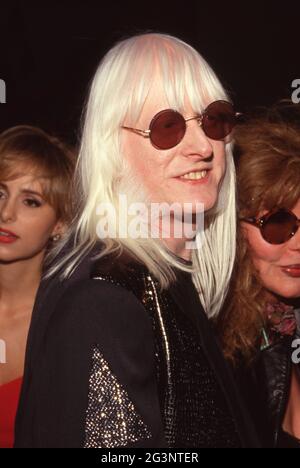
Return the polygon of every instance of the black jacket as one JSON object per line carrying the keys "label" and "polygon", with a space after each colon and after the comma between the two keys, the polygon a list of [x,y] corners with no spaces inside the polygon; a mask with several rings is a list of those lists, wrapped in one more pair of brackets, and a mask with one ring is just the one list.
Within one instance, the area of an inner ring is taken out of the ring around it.
{"label": "black jacket", "polygon": [[287,445],[300,447],[300,442],[290,437],[283,433],[282,428],[283,423],[289,399],[292,373],[292,354],[294,350],[291,344],[296,337],[286,336],[260,352],[248,370],[241,372],[243,389],[249,406],[250,411],[253,415],[255,420],[256,426],[265,447],[272,448],[281,447]]}
{"label": "black jacket", "polygon": [[[137,447],[168,447],[157,380],[157,352],[153,337],[153,329],[142,297],[125,288],[122,280],[128,283],[128,273],[122,262],[117,261],[117,270],[111,274],[112,281],[94,281],[98,268],[89,255],[69,280],[62,282],[57,278],[42,283],[38,295],[29,336],[23,387],[16,423],[15,447],[76,447],[89,446],[112,447],[116,446]],[[201,345],[222,389],[243,447],[259,447],[254,429],[235,386],[233,377],[223,358],[201,306],[197,305],[201,310],[193,318]],[[171,295],[177,308],[186,314],[186,305],[174,289]],[[136,275],[137,283],[141,276]],[[119,403],[115,403],[117,394]],[[112,440],[111,434],[117,434]],[[123,424],[127,431],[122,431]]]}

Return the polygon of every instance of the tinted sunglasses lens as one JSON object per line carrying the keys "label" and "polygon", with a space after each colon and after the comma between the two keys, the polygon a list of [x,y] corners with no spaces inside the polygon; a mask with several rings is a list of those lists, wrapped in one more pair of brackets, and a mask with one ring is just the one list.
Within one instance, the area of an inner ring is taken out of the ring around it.
{"label": "tinted sunglasses lens", "polygon": [[179,113],[175,111],[170,110],[166,110],[161,112],[154,117],[150,125],[150,136],[152,144],[157,148],[162,149],[169,149],[177,145],[181,141],[184,136],[186,129],[186,125],[183,116]]}
{"label": "tinted sunglasses lens", "polygon": [[203,116],[202,127],[205,134],[210,138],[214,140],[222,140],[231,133],[236,123],[236,119],[234,110],[232,104],[228,102],[224,101],[215,101],[207,107],[205,111]]}
{"label": "tinted sunglasses lens", "polygon": [[297,228],[296,219],[291,213],[282,210],[275,213],[270,216],[266,221],[261,230],[263,238],[268,242],[272,244],[282,244],[286,242],[290,239]]}

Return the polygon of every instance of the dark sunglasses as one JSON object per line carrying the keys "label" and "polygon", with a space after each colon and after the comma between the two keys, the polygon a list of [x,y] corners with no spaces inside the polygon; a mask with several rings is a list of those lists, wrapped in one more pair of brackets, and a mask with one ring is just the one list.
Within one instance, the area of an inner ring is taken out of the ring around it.
{"label": "dark sunglasses", "polygon": [[298,219],[294,213],[286,209],[282,208],[280,209],[276,209],[271,211],[262,217],[260,218],[242,218],[241,220],[249,223],[259,228],[262,236],[268,243],[276,245],[282,244],[288,242],[297,232],[299,228],[300,224],[300,219]]}
{"label": "dark sunglasses", "polygon": [[150,138],[152,144],[156,149],[166,150],[176,146],[180,143],[184,136],[186,131],[186,122],[193,120],[197,120],[203,131],[208,138],[215,140],[222,140],[228,136],[232,131],[237,122],[237,118],[242,114],[235,112],[232,104],[226,101],[219,100],[210,104],[201,115],[197,115],[186,119],[177,111],[170,109],[162,110],[152,118],[148,131],[124,126],[121,128],[129,130],[146,138]]}

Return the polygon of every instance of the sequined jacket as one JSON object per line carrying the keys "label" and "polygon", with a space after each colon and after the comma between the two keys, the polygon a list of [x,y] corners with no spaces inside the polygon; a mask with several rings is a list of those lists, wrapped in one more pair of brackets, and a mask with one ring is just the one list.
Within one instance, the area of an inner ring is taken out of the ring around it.
{"label": "sequined jacket", "polygon": [[[37,322],[31,327],[30,342],[36,353],[27,352],[25,382],[17,419],[16,447],[156,447],[198,447],[202,446],[249,447],[259,446],[251,421],[236,389],[232,375],[222,356],[209,324],[194,291],[183,295],[179,286],[189,288],[191,284],[181,277],[173,289],[161,292],[156,281],[143,266],[127,259],[101,261],[86,269],[83,275],[60,289],[59,298],[53,299],[54,289],[46,298],[52,304],[44,321],[42,338],[37,339]],[[37,309],[46,304],[45,293],[39,296]],[[34,338],[40,343],[33,346]]]}

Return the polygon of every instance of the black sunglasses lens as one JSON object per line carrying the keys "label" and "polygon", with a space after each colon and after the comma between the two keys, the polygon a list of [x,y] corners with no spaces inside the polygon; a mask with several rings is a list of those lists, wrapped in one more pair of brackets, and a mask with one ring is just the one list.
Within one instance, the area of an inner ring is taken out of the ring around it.
{"label": "black sunglasses lens", "polygon": [[276,245],[282,244],[286,242],[290,239],[297,229],[297,220],[295,216],[287,211],[283,210],[279,210],[278,212],[272,214],[265,222],[261,230],[263,238],[269,243]]}
{"label": "black sunglasses lens", "polygon": [[222,140],[231,133],[236,123],[236,118],[234,110],[232,104],[226,101],[215,101],[208,106],[205,111],[203,116],[202,127],[205,134],[210,138],[214,140]]}
{"label": "black sunglasses lens", "polygon": [[181,141],[184,136],[186,129],[186,124],[184,119],[182,115],[176,111],[170,110],[166,110],[157,114],[153,119],[150,125],[150,135],[151,141],[154,146],[159,149],[169,149],[177,145]]}

